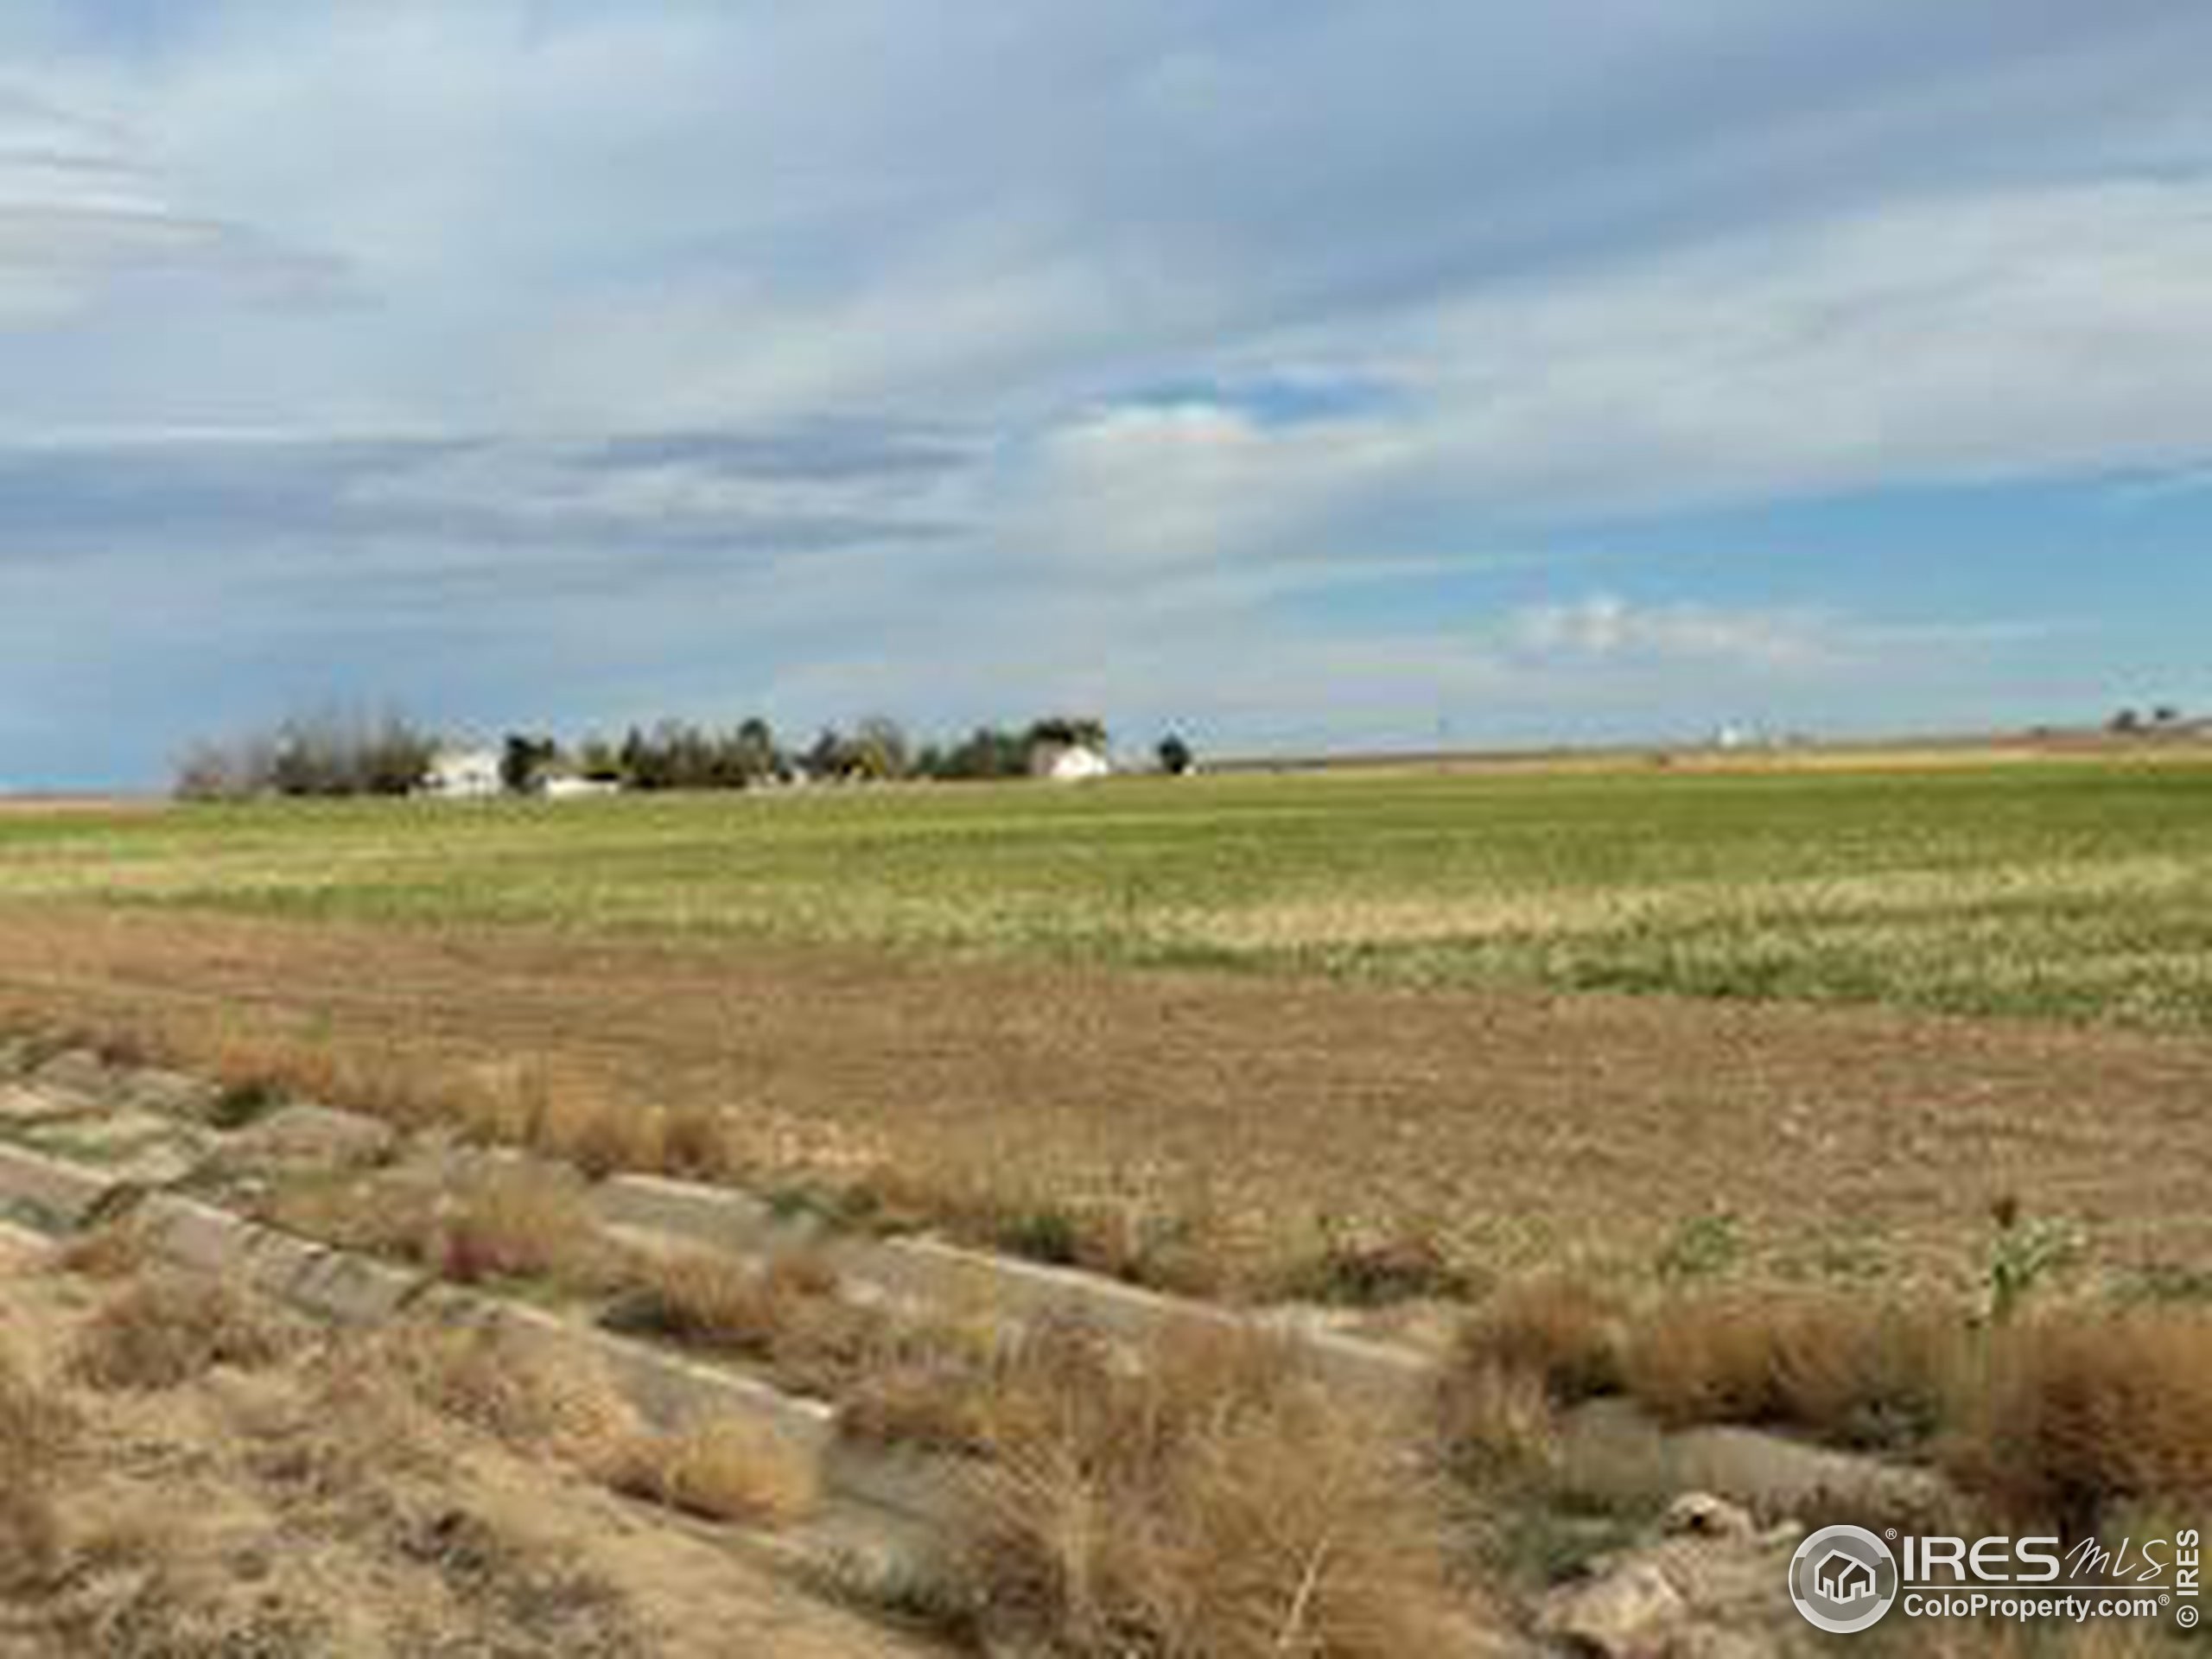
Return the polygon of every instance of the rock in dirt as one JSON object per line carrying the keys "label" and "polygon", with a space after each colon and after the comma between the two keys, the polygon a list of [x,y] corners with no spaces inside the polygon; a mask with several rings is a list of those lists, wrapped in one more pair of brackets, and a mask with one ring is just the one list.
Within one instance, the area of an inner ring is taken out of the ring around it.
{"label": "rock in dirt", "polygon": [[1556,1589],[1548,1597],[1539,1620],[1540,1631],[1564,1642],[1571,1651],[1600,1659],[1666,1659],[1689,1618],[1687,1604],[1663,1572],[1655,1564],[1632,1560],[1622,1561],[1584,1580]]}
{"label": "rock in dirt", "polygon": [[1669,1535],[1688,1535],[1721,1541],[1738,1541],[1754,1537],[1757,1529],[1750,1514],[1743,1508],[1706,1492],[1684,1493],[1669,1505],[1662,1520],[1662,1531]]}
{"label": "rock in dirt", "polygon": [[225,1174],[273,1175],[338,1172],[370,1167],[388,1160],[397,1146],[397,1133],[388,1125],[372,1118],[308,1103],[294,1103],[281,1107],[264,1118],[228,1137],[215,1155],[214,1168]]}

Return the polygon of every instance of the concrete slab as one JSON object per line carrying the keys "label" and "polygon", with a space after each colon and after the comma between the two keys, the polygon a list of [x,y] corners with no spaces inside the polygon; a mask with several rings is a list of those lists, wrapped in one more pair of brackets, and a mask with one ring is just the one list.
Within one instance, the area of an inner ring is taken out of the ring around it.
{"label": "concrete slab", "polygon": [[96,1099],[105,1098],[118,1086],[119,1074],[107,1065],[96,1052],[85,1049],[67,1049],[44,1060],[31,1075],[43,1087],[69,1091]]}
{"label": "concrete slab", "polygon": [[0,1271],[35,1266],[43,1262],[53,1247],[53,1241],[45,1234],[0,1218]]}
{"label": "concrete slab", "polygon": [[86,1167],[22,1146],[0,1141],[0,1215],[48,1233],[60,1233],[78,1229],[120,1206],[139,1190],[135,1184],[111,1170]]}
{"label": "concrete slab", "polygon": [[137,1205],[133,1219],[151,1249],[171,1262],[219,1277],[238,1279],[290,1304],[344,1325],[369,1325],[393,1316],[421,1294],[428,1282],[423,1274],[364,1255],[328,1248],[190,1199],[157,1192]]}
{"label": "concrete slab", "polygon": [[836,1413],[825,1403],[790,1395],[760,1380],[599,1329],[576,1318],[455,1287],[438,1286],[425,1292],[410,1307],[418,1315],[496,1330],[503,1338],[550,1364],[571,1363],[601,1368],[647,1421],[664,1428],[682,1428],[719,1417],[737,1416],[767,1428],[817,1466],[836,1435]]}
{"label": "concrete slab", "polygon": [[99,1166],[140,1185],[159,1187],[181,1179],[200,1163],[215,1141],[213,1131],[150,1113],[120,1108],[101,1114],[55,1120],[26,1129],[25,1139],[59,1157]]}
{"label": "concrete slab", "polygon": [[223,1091],[219,1085],[204,1079],[174,1071],[149,1067],[128,1071],[118,1079],[122,1099],[131,1107],[169,1117],[198,1121],[206,1119]]}
{"label": "concrete slab", "polygon": [[625,1174],[610,1177],[594,1188],[594,1202],[604,1223],[663,1234],[711,1249],[747,1255],[765,1254],[804,1245],[822,1237],[822,1229],[802,1217],[781,1217],[771,1205],[747,1192],[652,1176]]}
{"label": "concrete slab", "polygon": [[658,1178],[627,1176],[608,1179],[594,1190],[601,1219],[630,1233],[658,1233],[699,1246],[756,1259],[814,1243],[823,1245],[839,1274],[864,1294],[1016,1326],[1051,1316],[1078,1316],[1111,1337],[1130,1344],[1150,1340],[1173,1328],[1197,1325],[1227,1332],[1258,1329],[1280,1335],[1296,1344],[1330,1385],[1376,1408],[1418,1408],[1435,1385],[1435,1367],[1422,1353],[1325,1329],[1309,1316],[1240,1310],[1166,1294],[1065,1268],[1031,1262],[927,1238],[870,1239],[862,1236],[828,1234],[810,1221],[785,1219],[752,1194]]}
{"label": "concrete slab", "polygon": [[0,1083],[0,1126],[32,1126],[95,1114],[103,1109],[98,1103],[76,1095],[14,1083]]}
{"label": "concrete slab", "polygon": [[380,1120],[307,1103],[283,1106],[264,1119],[224,1137],[211,1151],[211,1169],[218,1174],[275,1176],[336,1173],[375,1166],[391,1156],[398,1143],[396,1130]]}
{"label": "concrete slab", "polygon": [[839,1440],[829,1449],[822,1471],[825,1491],[874,1513],[935,1528],[949,1527],[969,1504],[968,1497],[972,1465],[951,1456]]}

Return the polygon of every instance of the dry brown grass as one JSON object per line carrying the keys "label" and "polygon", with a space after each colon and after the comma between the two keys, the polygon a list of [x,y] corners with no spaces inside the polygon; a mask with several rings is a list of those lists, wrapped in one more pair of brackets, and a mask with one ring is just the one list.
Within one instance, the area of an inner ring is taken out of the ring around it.
{"label": "dry brown grass", "polygon": [[1831,1445],[1915,1455],[1939,1465],[1967,1495],[2005,1516],[2087,1535],[2115,1510],[2212,1499],[2212,1313],[2200,1308],[2058,1303],[2014,1322],[1989,1325],[1941,1295],[1909,1302],[1833,1293],[1730,1290],[1664,1297],[1624,1319],[1606,1300],[1560,1284],[1501,1300],[1471,1324],[1441,1389],[1443,1433],[1465,1471],[1484,1476],[1540,1465],[1548,1451],[1546,1401],[1566,1404],[1616,1382],[1664,1427],[1737,1423],[1802,1433]]}
{"label": "dry brown grass", "polygon": [[149,1253],[142,1230],[125,1216],[98,1225],[67,1239],[54,1251],[54,1264],[64,1271],[89,1279],[113,1281],[130,1278],[149,1265]]}
{"label": "dry brown grass", "polygon": [[708,1519],[741,1523],[784,1525],[803,1518],[815,1509],[819,1498],[811,1461],[772,1432],[735,1419],[714,1419],[677,1432],[634,1432],[607,1448],[595,1462],[594,1472],[615,1491]]}
{"label": "dry brown grass", "polygon": [[2212,1495],[2212,1319],[2193,1310],[2167,1309],[2103,1314],[2050,1313],[1993,1333],[1986,1382],[1948,1461],[1954,1475],[2011,1516],[2053,1522],[2075,1537],[2089,1534],[2116,1508],[2147,1503],[2201,1502]]}
{"label": "dry brown grass", "polygon": [[386,1427],[388,1435],[406,1438],[391,1414],[396,1399],[492,1435],[517,1452],[556,1457],[616,1491],[705,1517],[722,1521],[781,1523],[804,1515],[816,1501],[810,1466],[793,1448],[768,1432],[734,1420],[717,1421],[673,1433],[643,1426],[607,1376],[591,1366],[552,1368],[488,1329],[416,1322],[391,1327],[338,1352],[322,1368],[321,1385],[335,1414]]}
{"label": "dry brown grass", "polygon": [[1446,1465],[1457,1476],[1479,1488],[1492,1489],[1503,1483],[1518,1484],[1550,1470],[1557,1452],[1557,1407],[1538,1372],[1465,1353],[1446,1373],[1438,1394],[1437,1421]]}
{"label": "dry brown grass", "polygon": [[416,1262],[453,1282],[541,1281],[588,1294],[615,1283],[622,1255],[601,1230],[582,1176],[563,1165],[536,1160],[467,1157],[448,1166],[434,1153],[424,1160],[369,1172],[292,1177],[253,1194],[251,1208],[259,1220],[329,1243]]}
{"label": "dry brown grass", "polygon": [[581,1287],[604,1282],[612,1270],[612,1256],[582,1183],[573,1173],[537,1161],[518,1161],[481,1166],[461,1179],[442,1198],[423,1248],[425,1258],[445,1279],[467,1285],[496,1279],[550,1279]]}
{"label": "dry brown grass", "polygon": [[219,1365],[251,1369],[274,1363],[294,1345],[295,1330],[264,1306],[218,1281],[179,1274],[157,1274],[133,1282],[100,1307],[79,1331],[67,1358],[70,1375],[96,1389],[157,1390],[177,1387]]}
{"label": "dry brown grass", "polygon": [[761,1268],[707,1252],[684,1250],[634,1259],[625,1270],[625,1287],[607,1316],[607,1323],[621,1329],[743,1357],[755,1363],[784,1386],[828,1396],[842,1396],[892,1355],[902,1338],[891,1319],[845,1300],[835,1271],[813,1255],[784,1255]]}
{"label": "dry brown grass", "polygon": [[1496,1369],[1531,1377],[1557,1402],[1565,1406],[1619,1389],[1623,1381],[1623,1353],[1630,1330],[1626,1310],[1618,1297],[1583,1283],[1552,1277],[1516,1282],[1500,1288],[1468,1322],[1460,1338],[1457,1365],[1465,1370]]}
{"label": "dry brown grass", "polygon": [[[568,1163],[594,1178],[622,1171],[682,1173],[709,1178],[731,1173],[734,1160],[721,1116],[698,1107],[664,1108],[615,1096],[577,1073],[540,1062],[500,1059],[466,1065],[412,1052],[398,1043],[365,1050],[270,1029],[251,1029],[227,1021],[199,1027],[199,1021],[155,1020],[137,1029],[135,1048],[185,1062],[218,1084],[226,1099],[271,1102],[289,1098],[320,1101],[368,1113],[409,1129],[444,1128],[482,1144],[531,1150]],[[111,1050],[127,1033],[110,1028],[98,1033],[96,1046]]]}
{"label": "dry brown grass", "polygon": [[0,1595],[41,1580],[52,1572],[60,1558],[62,1535],[54,1504],[60,1456],[73,1426],[70,1414],[57,1400],[31,1382],[10,1353],[0,1349]]}
{"label": "dry brown grass", "polygon": [[970,1602],[983,1627],[1072,1655],[1205,1655],[1222,1659],[1290,1654],[1357,1659],[1447,1651],[1459,1611],[1435,1553],[1440,1534],[1423,1485],[1363,1426],[1349,1421],[1274,1344],[1185,1332],[1162,1342],[1134,1367],[1078,1331],[1039,1332],[999,1375],[987,1407],[976,1516],[961,1556]]}
{"label": "dry brown grass", "polygon": [[1847,1446],[1886,1446],[1923,1441],[1958,1416],[1978,1377],[1974,1338],[1960,1313],[1941,1304],[1904,1305],[1825,1293],[1716,1293],[1669,1300],[1645,1314],[1625,1350],[1622,1370],[1626,1389],[1657,1419],[1671,1425],[1724,1422],[1789,1427]]}
{"label": "dry brown grass", "polygon": [[480,1431],[520,1452],[544,1452],[586,1465],[635,1430],[634,1416],[610,1380],[591,1367],[550,1368],[486,1327],[411,1321],[391,1326],[334,1351],[321,1370],[320,1382],[336,1410],[378,1415],[381,1404],[397,1397]]}

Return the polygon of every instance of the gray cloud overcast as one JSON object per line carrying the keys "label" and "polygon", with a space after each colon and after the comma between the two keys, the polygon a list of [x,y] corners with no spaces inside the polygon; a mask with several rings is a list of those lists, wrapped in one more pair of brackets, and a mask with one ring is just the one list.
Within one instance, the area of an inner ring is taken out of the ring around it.
{"label": "gray cloud overcast", "polygon": [[[128,775],[173,747],[195,690],[225,711],[302,694],[321,665],[338,690],[410,690],[460,717],[569,719],[675,698],[707,715],[763,699],[804,720],[882,702],[946,719],[1086,695],[1142,720],[1214,711],[1227,738],[1427,727],[1421,673],[1541,712],[1561,694],[1528,648],[1550,618],[1624,613],[1620,638],[1669,645],[1671,719],[1741,690],[1693,671],[1700,639],[1718,675],[1859,663],[1853,650],[1738,648],[1880,626],[1878,595],[1841,590],[1826,605],[1691,593],[1646,605],[1572,587],[1452,645],[1375,605],[1317,610],[1314,593],[1524,559],[1544,526],[1890,486],[2069,476],[2201,464],[2212,393],[2212,315],[2196,292],[2212,257],[2212,14],[2180,0],[1777,7],[1749,0],[1598,0],[1567,7],[1143,0],[925,8],[904,3],[169,7],[110,2],[11,9],[0,35],[0,574],[67,615],[118,618],[57,652],[45,619],[0,613],[0,702],[24,708],[90,686],[131,730],[91,772]],[[1247,691],[1269,662],[1311,661],[1262,721]],[[0,779],[72,753],[59,733],[0,755]],[[1578,701],[1630,652],[1580,653]],[[1656,706],[1649,683],[1621,681],[1618,719]],[[154,593],[169,626],[130,620]]]}

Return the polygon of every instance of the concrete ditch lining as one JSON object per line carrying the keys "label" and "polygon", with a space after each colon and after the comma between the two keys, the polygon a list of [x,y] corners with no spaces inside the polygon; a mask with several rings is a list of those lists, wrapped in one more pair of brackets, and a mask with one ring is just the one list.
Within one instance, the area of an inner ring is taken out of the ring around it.
{"label": "concrete ditch lining", "polygon": [[[154,1255],[177,1266],[242,1283],[335,1325],[365,1329],[406,1315],[494,1332],[519,1350],[556,1366],[588,1366],[604,1374],[645,1421],[658,1428],[679,1430],[734,1416],[769,1433],[815,1473],[825,1492],[865,1504],[893,1488],[855,1451],[829,1457],[837,1436],[836,1411],[826,1403],[786,1394],[756,1378],[685,1357],[553,1312],[445,1283],[422,1273],[311,1241],[172,1192],[139,1192],[93,1170],[0,1143],[0,1211],[12,1229],[56,1240],[124,1213]],[[921,1488],[907,1481],[895,1511],[912,1516]]]}
{"label": "concrete ditch lining", "polygon": [[592,1188],[598,1215],[607,1225],[678,1239],[713,1250],[755,1259],[799,1248],[822,1249],[842,1277],[893,1301],[978,1313],[995,1321],[1017,1325],[1054,1315],[1078,1314],[1103,1332],[1123,1341],[1141,1342],[1173,1329],[1202,1326],[1229,1332],[1262,1332],[1289,1342],[1327,1382],[1346,1395],[1378,1408],[1414,1407],[1437,1384],[1437,1367],[1421,1353],[1324,1329],[1296,1313],[1235,1309],[1129,1285],[1072,1268],[1027,1262],[924,1236],[880,1239],[827,1230],[806,1220],[785,1218],[751,1193],[655,1176],[612,1175]]}
{"label": "concrete ditch lining", "polygon": [[[332,1324],[364,1327],[410,1313],[494,1329],[524,1349],[598,1366],[648,1422],[670,1429],[731,1414],[767,1428],[814,1467],[825,1493],[906,1522],[941,1519],[953,1501],[944,1460],[842,1440],[833,1406],[785,1394],[760,1379],[526,1304],[450,1285],[421,1271],[310,1240],[168,1189],[152,1188],[61,1157],[0,1141],[0,1209],[48,1233],[72,1232],[128,1210],[157,1254],[181,1265],[239,1280]],[[616,1174],[591,1186],[595,1215],[608,1228],[759,1262],[799,1247],[824,1250],[836,1271],[866,1298],[982,1318],[1011,1329],[1051,1316],[1084,1318],[1109,1336],[1133,1343],[1190,1326],[1280,1336],[1357,1407],[1378,1413],[1417,1408],[1434,1385],[1435,1369],[1426,1356],[1313,1327],[1292,1315],[1228,1308],[1102,1278],[1079,1270],[1020,1261],[924,1236],[882,1238],[827,1229],[740,1190],[638,1174]],[[331,1117],[381,1128],[379,1119],[318,1105]],[[531,1154],[505,1150],[495,1157],[528,1162]],[[72,1098],[93,1091],[73,1079]],[[35,1077],[17,1087],[46,1093]]]}
{"label": "concrete ditch lining", "polygon": [[[810,1217],[789,1216],[750,1192],[651,1175],[618,1173],[594,1184],[589,1192],[597,1217],[609,1228],[677,1241],[757,1262],[800,1248],[822,1251],[843,1279],[865,1294],[899,1305],[976,1316],[1012,1328],[1053,1317],[1078,1317],[1113,1338],[1138,1344],[1171,1330],[1204,1327],[1228,1333],[1259,1332],[1283,1340],[1331,1387],[1366,1409],[1417,1410],[1437,1385],[1438,1365],[1420,1351],[1338,1332],[1297,1311],[1234,1308],[1131,1285],[1075,1268],[1025,1261],[926,1236],[883,1237],[828,1228]],[[100,1205],[130,1201],[121,1179],[103,1185],[79,1164],[0,1144],[25,1161],[19,1205],[35,1223],[49,1212],[68,1225],[82,1225]],[[317,1257],[299,1263],[294,1300],[377,1298],[377,1278]],[[91,1062],[72,1067],[68,1055],[15,1086],[17,1092],[94,1100],[101,1091]],[[379,1119],[316,1104],[327,1118],[382,1131]],[[121,1077],[123,1096],[135,1100],[144,1092],[130,1072]],[[532,1154],[510,1150],[497,1156],[530,1162]],[[57,1063],[66,1069],[59,1083],[46,1075]]]}
{"label": "concrete ditch lining", "polygon": [[[957,1512],[959,1487],[946,1460],[915,1452],[874,1447],[840,1436],[834,1407],[543,1308],[447,1283],[423,1272],[312,1241],[105,1169],[0,1139],[0,1229],[54,1239],[126,1214],[141,1225],[156,1252],[182,1265],[240,1279],[333,1324],[364,1325],[411,1314],[489,1329],[554,1361],[601,1368],[650,1424],[672,1429],[733,1415],[773,1433],[815,1472],[821,1491],[892,1559],[912,1554],[912,1540],[940,1534]],[[649,1176],[620,1174],[592,1189],[607,1225],[753,1259],[809,1244],[828,1249],[838,1271],[878,1295],[978,1311],[1011,1320],[1077,1309],[1108,1332],[1133,1339],[1193,1320],[1225,1329],[1276,1330],[1298,1344],[1356,1408],[1383,1409],[1426,1399],[1438,1370],[1426,1355],[1305,1325],[1294,1315],[1227,1309],[1058,1268],[1005,1258],[924,1237],[880,1239],[836,1232],[779,1211],[751,1193]],[[1625,1435],[1642,1438],[1688,1483],[1747,1503],[1774,1503],[1777,1494],[1868,1489],[1864,1461],[1748,1429],[1660,1432],[1624,1402],[1598,1402],[1561,1421],[1564,1449],[1602,1458]],[[1885,1480],[1918,1501],[1935,1490],[1933,1478],[1892,1470]],[[380,1120],[333,1111],[369,1125]]]}
{"label": "concrete ditch lining", "polygon": [[[1112,1338],[1136,1344],[1171,1330],[1202,1327],[1233,1333],[1259,1332],[1283,1340],[1331,1387],[1365,1409],[1419,1409],[1437,1385],[1439,1366],[1422,1351],[1332,1330],[1310,1311],[1240,1308],[1170,1294],[1071,1268],[1030,1262],[928,1236],[884,1237],[825,1227],[814,1218],[787,1215],[752,1192],[652,1175],[619,1173],[593,1184],[589,1192],[599,1220],[611,1228],[656,1235],[758,1262],[800,1248],[824,1252],[839,1274],[865,1294],[906,1306],[945,1311],[1016,1327],[1050,1317],[1078,1317]],[[154,1071],[106,1071],[94,1058],[73,1050],[11,1085],[20,1093],[137,1105],[150,1094],[174,1103],[205,1086],[181,1074]],[[83,1224],[85,1199],[61,1160],[40,1158],[47,1199],[70,1224]],[[381,1119],[317,1103],[312,1109],[334,1122],[353,1122],[366,1133],[389,1133]],[[534,1155],[510,1149],[494,1155],[530,1162]]]}

